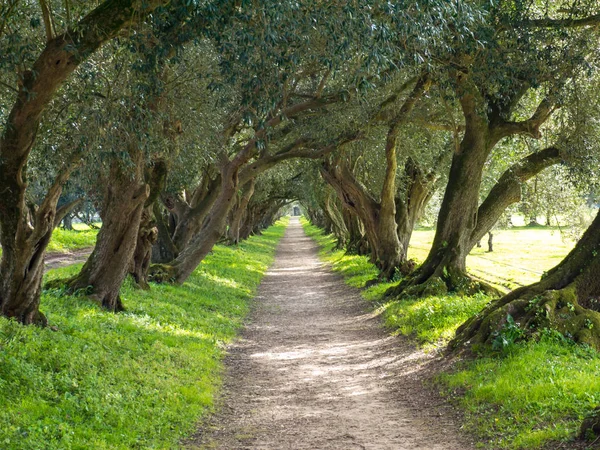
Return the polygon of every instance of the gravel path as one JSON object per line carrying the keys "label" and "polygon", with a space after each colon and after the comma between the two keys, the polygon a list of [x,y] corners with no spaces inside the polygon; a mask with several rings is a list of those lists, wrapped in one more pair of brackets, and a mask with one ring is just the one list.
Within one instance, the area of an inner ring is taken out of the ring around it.
{"label": "gravel path", "polygon": [[44,263],[46,272],[48,270],[66,266],[86,261],[91,252],[93,247],[79,249],[64,253],[53,252],[45,254],[45,259]]}
{"label": "gravel path", "polygon": [[316,243],[305,235],[297,219],[293,219],[278,249],[275,262],[263,280],[248,324],[226,358],[227,374],[218,412],[189,440],[183,443],[187,448],[222,449],[338,449],[449,450],[474,448],[471,440],[458,429],[454,411],[429,388],[424,387],[422,380],[430,377],[436,359],[418,350],[406,339],[391,337],[381,327],[379,318],[368,310],[358,291],[345,285],[342,279],[318,260]]}

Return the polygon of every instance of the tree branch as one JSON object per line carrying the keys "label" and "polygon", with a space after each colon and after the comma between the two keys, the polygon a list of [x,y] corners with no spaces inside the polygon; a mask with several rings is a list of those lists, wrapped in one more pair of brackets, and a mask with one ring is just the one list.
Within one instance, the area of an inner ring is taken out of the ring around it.
{"label": "tree branch", "polygon": [[549,18],[539,19],[533,19],[520,22],[520,26],[543,28],[579,28],[591,26],[594,27],[600,25],[600,13],[579,19],[567,18],[569,19],[553,19]]}
{"label": "tree branch", "polygon": [[559,107],[548,99],[545,99],[541,101],[533,115],[527,120],[518,122],[504,121],[493,127],[498,140],[508,136],[517,135],[526,135],[536,139],[541,138],[541,134],[539,129],[548,119],[555,110]]}

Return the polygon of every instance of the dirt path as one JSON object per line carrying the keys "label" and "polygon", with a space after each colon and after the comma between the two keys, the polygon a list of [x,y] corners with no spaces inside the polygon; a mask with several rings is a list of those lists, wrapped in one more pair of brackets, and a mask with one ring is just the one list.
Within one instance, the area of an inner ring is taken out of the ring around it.
{"label": "dirt path", "polygon": [[86,261],[88,257],[92,250],[92,246],[88,248],[84,248],[65,253],[54,253],[54,252],[46,254],[44,263],[46,272],[48,270],[66,266]]}
{"label": "dirt path", "polygon": [[262,282],[248,325],[226,359],[227,372],[220,411],[186,444],[186,448],[223,449],[337,449],[450,450],[475,448],[457,428],[452,409],[446,405],[429,389],[423,387],[422,378],[429,375],[432,358],[415,349],[407,340],[388,336],[381,327],[379,319],[367,311],[358,291],[348,286],[318,260],[316,243],[306,236],[297,220],[293,219],[278,249],[276,260]]}

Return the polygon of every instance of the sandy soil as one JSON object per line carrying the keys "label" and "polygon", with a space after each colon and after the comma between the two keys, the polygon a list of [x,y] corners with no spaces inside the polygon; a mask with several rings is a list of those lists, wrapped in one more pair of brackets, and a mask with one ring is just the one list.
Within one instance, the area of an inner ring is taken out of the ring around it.
{"label": "sandy soil", "polygon": [[306,236],[297,220],[292,221],[278,249],[275,262],[261,284],[253,311],[240,339],[230,348],[226,363],[227,372],[219,409],[184,446],[188,448],[221,449],[342,449],[449,450],[474,448],[473,441],[459,430],[455,412],[429,387],[424,386],[423,380],[430,378],[435,359],[419,350],[407,339],[391,337],[382,329],[379,318],[368,310],[358,291],[345,285],[342,279],[318,260],[316,243]]}
{"label": "sandy soil", "polygon": [[88,257],[92,250],[92,247],[86,248],[75,250],[71,252],[63,253],[47,253],[45,256],[45,270],[48,270],[66,266],[86,261]]}

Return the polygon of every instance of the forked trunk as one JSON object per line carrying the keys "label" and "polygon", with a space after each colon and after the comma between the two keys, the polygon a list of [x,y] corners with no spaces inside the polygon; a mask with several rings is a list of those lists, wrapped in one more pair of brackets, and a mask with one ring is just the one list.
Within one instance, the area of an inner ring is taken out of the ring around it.
{"label": "forked trunk", "polygon": [[539,152],[527,156],[509,168],[500,178],[490,191],[486,198],[480,206],[478,210],[476,226],[471,235],[471,241],[469,245],[469,251],[489,232],[499,219],[509,205],[521,201],[521,187],[523,183],[540,173],[544,169],[560,162],[561,158],[560,150],[555,147],[549,147]]}
{"label": "forked trunk", "polygon": [[208,254],[224,233],[228,215],[233,203],[238,187],[238,174],[236,164],[232,163],[226,163],[223,168],[221,174],[221,186],[217,197],[200,231],[196,234],[173,262],[169,264],[158,264],[151,267],[150,272],[150,278],[158,282],[170,281],[180,284],[184,283],[200,263]]}
{"label": "forked trunk", "polygon": [[148,271],[150,266],[153,246],[157,242],[158,236],[158,230],[154,213],[154,207],[166,183],[167,173],[167,164],[165,160],[161,159],[154,162],[151,167],[147,169],[146,181],[149,187],[149,195],[145,203],[141,218],[136,242],[136,246],[130,264],[129,272],[132,276],[139,287],[143,289],[149,289],[148,278]]}
{"label": "forked trunk", "polygon": [[434,187],[435,177],[433,172],[428,175],[423,174],[422,170],[411,157],[405,164],[404,174],[407,179],[407,185],[406,192],[403,197],[396,197],[396,219],[398,236],[403,252],[403,259],[406,260],[408,248],[414,229],[418,221],[422,216],[424,211],[434,192]]}
{"label": "forked trunk", "polygon": [[0,214],[0,234],[3,250],[0,263],[0,311],[2,315],[13,318],[24,324],[46,325],[46,319],[39,309],[42,279],[44,271],[44,258],[46,249],[54,229],[71,209],[81,202],[81,198],[57,209],[57,204],[62,191],[62,187],[69,177],[72,171],[78,164],[78,157],[73,157],[69,164],[63,169],[49,190],[40,206],[27,208],[25,204],[26,184],[22,178],[22,172],[17,175],[19,189],[6,196],[16,203],[10,205],[10,214]]}
{"label": "forked trunk", "polygon": [[221,185],[222,185],[221,178],[217,177],[208,184],[205,191],[197,192],[191,204],[177,219],[177,225],[172,237],[172,242],[179,251],[182,251],[202,229],[205,221],[211,213],[211,210],[219,197]]}

